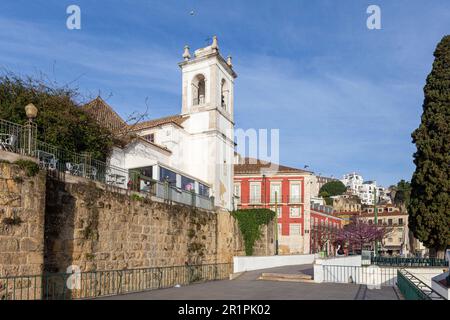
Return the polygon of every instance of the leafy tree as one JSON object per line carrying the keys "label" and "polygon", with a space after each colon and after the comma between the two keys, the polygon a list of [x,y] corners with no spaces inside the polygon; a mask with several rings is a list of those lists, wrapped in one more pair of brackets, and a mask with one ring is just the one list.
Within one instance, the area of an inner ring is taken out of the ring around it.
{"label": "leafy tree", "polygon": [[386,235],[392,231],[385,226],[372,224],[369,224],[360,219],[356,219],[347,225],[343,228],[336,231],[335,239],[335,243],[343,244],[347,244],[354,250],[362,250],[364,247],[364,245],[370,245],[376,241],[381,241]]}
{"label": "leafy tree", "polygon": [[27,120],[24,108],[27,104],[32,103],[38,108],[38,115],[35,121],[38,127],[38,139],[66,150],[79,153],[88,151],[94,159],[105,160],[109,154],[113,144],[111,133],[86,114],[76,103],[75,99],[78,95],[76,90],[66,87],[58,87],[30,77],[22,78],[9,74],[0,76],[0,118],[23,125]]}
{"label": "leafy tree", "polygon": [[398,206],[403,206],[407,207],[409,204],[411,192],[411,186],[410,182],[406,181],[402,179],[402,180],[397,183],[397,186],[395,186],[395,191],[396,189],[394,200],[394,204]]}
{"label": "leafy tree", "polygon": [[412,134],[413,143],[416,143],[417,150],[414,155],[414,161],[416,168],[411,181],[411,198],[409,206],[409,223],[414,235],[430,249],[430,255],[443,257],[444,249],[450,245],[450,36],[445,36],[438,45],[434,53],[435,59],[431,72],[428,76],[424,91],[423,111],[420,126]]}
{"label": "leafy tree", "polygon": [[319,191],[319,196],[323,197],[324,198],[327,205],[332,205],[332,200],[330,197],[338,195],[340,195],[346,192],[347,188],[346,187],[341,181],[337,180],[333,180],[323,185]]}

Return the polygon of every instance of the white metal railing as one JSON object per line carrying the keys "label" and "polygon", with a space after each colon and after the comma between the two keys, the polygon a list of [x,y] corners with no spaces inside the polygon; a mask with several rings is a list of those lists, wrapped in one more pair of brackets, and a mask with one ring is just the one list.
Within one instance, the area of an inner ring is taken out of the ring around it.
{"label": "white metal railing", "polygon": [[[24,126],[8,121],[0,119],[0,149],[6,151],[12,152],[37,158],[40,168],[57,177],[62,177],[66,174],[74,176],[79,176],[106,184],[106,185],[128,190],[148,193],[162,199],[167,200],[208,210],[213,210],[214,206],[214,197],[207,197],[166,184],[141,175],[138,170],[130,169],[126,169],[109,165],[104,162],[93,159],[87,154],[80,154],[68,151],[44,142],[37,140],[36,129],[35,125]],[[145,182],[146,184],[142,186],[140,182]]]}

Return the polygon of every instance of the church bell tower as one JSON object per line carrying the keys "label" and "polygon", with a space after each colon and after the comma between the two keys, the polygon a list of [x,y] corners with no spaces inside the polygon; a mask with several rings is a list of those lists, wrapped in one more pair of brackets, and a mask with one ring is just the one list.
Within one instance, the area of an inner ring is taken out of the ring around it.
{"label": "church bell tower", "polygon": [[227,209],[232,211],[233,182],[234,130],[234,81],[237,76],[233,69],[231,56],[224,58],[220,55],[217,37],[213,36],[212,45],[196,50],[191,57],[189,47],[185,46],[183,56],[184,61],[179,63],[182,73],[182,115],[187,118],[183,125],[190,136],[187,146],[183,153],[185,157],[184,161],[188,161],[189,170],[211,185],[216,206]]}

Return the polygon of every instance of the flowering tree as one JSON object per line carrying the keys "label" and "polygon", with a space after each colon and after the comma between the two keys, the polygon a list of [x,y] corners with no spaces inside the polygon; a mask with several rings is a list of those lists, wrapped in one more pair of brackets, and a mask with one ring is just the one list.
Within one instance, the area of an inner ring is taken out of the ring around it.
{"label": "flowering tree", "polygon": [[311,244],[312,248],[311,248],[314,253],[319,250],[320,251],[327,251],[328,244],[335,244],[335,236],[338,229],[333,227],[322,225],[312,225],[311,228]]}
{"label": "flowering tree", "polygon": [[357,219],[342,229],[337,230],[335,238],[335,243],[343,244],[347,243],[351,247],[355,249],[363,249],[364,244],[371,244],[375,241],[380,241],[391,231],[385,226],[379,225],[369,224],[359,219]]}

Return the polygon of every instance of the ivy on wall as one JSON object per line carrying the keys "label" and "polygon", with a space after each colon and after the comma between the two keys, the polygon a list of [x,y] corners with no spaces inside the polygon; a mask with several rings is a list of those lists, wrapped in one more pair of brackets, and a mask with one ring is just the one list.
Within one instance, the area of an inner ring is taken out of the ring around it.
{"label": "ivy on wall", "polygon": [[245,247],[245,251],[247,256],[252,256],[255,242],[261,237],[261,231],[260,227],[267,224],[274,219],[275,215],[274,211],[267,209],[260,208],[258,209],[253,209],[239,210],[232,212],[232,216],[237,219],[240,230],[243,236]]}

